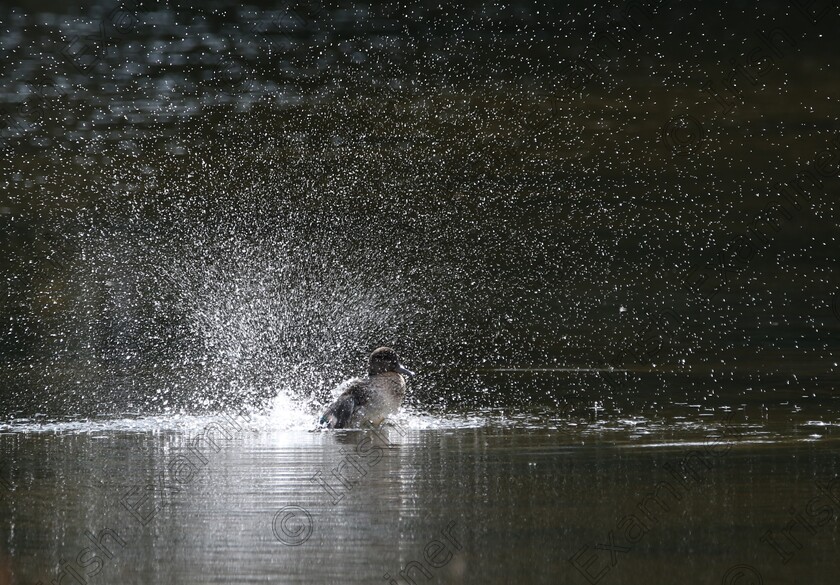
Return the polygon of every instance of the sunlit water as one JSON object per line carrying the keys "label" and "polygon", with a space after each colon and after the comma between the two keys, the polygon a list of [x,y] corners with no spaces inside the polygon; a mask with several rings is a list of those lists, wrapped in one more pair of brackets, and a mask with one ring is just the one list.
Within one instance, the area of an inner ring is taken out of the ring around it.
{"label": "sunlit water", "polygon": [[[584,583],[600,575],[605,583],[739,583],[760,573],[766,583],[833,583],[836,578],[840,485],[829,484],[835,474],[840,423],[815,421],[789,407],[767,411],[675,405],[659,416],[624,416],[586,408],[583,413],[479,411],[440,413],[405,409],[380,430],[316,431],[313,413],[282,397],[265,412],[234,411],[213,415],[130,416],[107,420],[17,420],[3,425],[0,440],[3,464],[2,535],[9,554],[4,564],[20,583],[49,582],[65,574],[62,583],[73,582],[73,572],[92,583],[350,583],[387,582],[385,574],[403,584],[402,570],[417,583]],[[89,536],[100,537],[104,548],[96,548]]]}

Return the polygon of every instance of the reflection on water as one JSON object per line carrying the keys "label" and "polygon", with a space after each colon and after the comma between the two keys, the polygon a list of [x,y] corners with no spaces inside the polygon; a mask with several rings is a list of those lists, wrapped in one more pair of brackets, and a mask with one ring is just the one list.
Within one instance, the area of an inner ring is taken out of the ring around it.
{"label": "reflection on water", "polygon": [[511,418],[494,411],[463,417],[406,412],[380,430],[310,432],[312,417],[283,410],[266,415],[242,412],[213,417],[178,417],[55,424],[22,421],[6,427],[0,438],[3,459],[2,540],[10,556],[10,569],[19,583],[47,582],[65,575],[61,582],[227,583],[238,582],[330,583],[361,582],[433,583],[584,582],[601,577],[604,583],[713,583],[758,571],[767,583],[832,583],[835,577],[840,485],[835,481],[837,424],[816,423],[789,413],[780,425],[752,419],[743,411],[711,411],[687,421],[683,411],[660,419],[590,415],[581,420],[538,413]]}

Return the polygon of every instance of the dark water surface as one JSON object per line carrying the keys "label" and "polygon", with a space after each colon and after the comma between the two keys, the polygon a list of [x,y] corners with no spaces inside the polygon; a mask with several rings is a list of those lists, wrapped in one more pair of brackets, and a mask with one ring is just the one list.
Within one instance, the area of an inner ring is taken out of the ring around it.
{"label": "dark water surface", "polygon": [[[593,583],[834,584],[838,582],[840,290],[840,119],[836,6],[784,2],[589,2],[500,4],[256,2],[82,2],[79,6],[42,0],[0,5],[0,583]],[[311,432],[337,382],[361,373],[371,349],[391,344],[414,371],[404,408],[384,431]]]}
{"label": "dark water surface", "polygon": [[[765,2],[759,7],[665,2],[633,14],[634,27],[617,14],[633,6],[579,2],[562,10],[542,4],[437,6],[261,3],[254,7],[143,2],[118,10],[103,0],[69,11],[49,2],[5,8],[0,100],[6,107],[2,137],[0,223],[0,301],[5,319],[0,351],[8,375],[0,417],[212,409],[271,400],[279,386],[323,397],[343,377],[356,372],[370,350],[387,342],[424,370],[467,376],[454,395],[428,383],[414,384],[417,403],[485,407],[562,403],[570,393],[638,403],[707,399],[723,379],[774,393],[792,386],[836,388],[840,305],[837,246],[840,235],[836,86],[835,10],[810,20],[788,2]],[[560,385],[508,374],[467,378],[478,369],[609,368],[630,370],[630,375],[565,377]],[[750,54],[762,57],[760,82],[735,79],[737,91],[725,92],[727,76]],[[581,79],[581,54],[595,71]],[[762,44],[771,31],[780,46]]]}

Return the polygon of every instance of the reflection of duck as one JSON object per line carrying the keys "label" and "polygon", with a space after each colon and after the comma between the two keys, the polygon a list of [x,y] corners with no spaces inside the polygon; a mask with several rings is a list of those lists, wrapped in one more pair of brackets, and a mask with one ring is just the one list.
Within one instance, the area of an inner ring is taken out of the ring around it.
{"label": "reflection of duck", "polygon": [[344,392],[326,409],[319,422],[329,428],[338,428],[357,427],[366,422],[378,425],[390,414],[396,411],[404,399],[406,386],[404,376],[414,374],[402,366],[395,351],[387,347],[380,347],[371,354],[369,361],[369,369],[367,378],[354,378],[343,383]]}

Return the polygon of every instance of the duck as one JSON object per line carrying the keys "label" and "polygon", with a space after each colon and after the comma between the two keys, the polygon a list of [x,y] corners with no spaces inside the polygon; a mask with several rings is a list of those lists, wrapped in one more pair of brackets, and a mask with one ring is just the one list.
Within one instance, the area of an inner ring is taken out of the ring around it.
{"label": "duck", "polygon": [[346,381],[339,386],[341,392],[337,399],[326,409],[320,419],[320,424],[328,429],[359,428],[363,425],[379,426],[387,416],[397,411],[404,400],[406,388],[405,376],[411,376],[415,374],[403,366],[396,352],[391,347],[379,347],[371,353],[369,358],[368,375],[364,378],[357,377]]}

